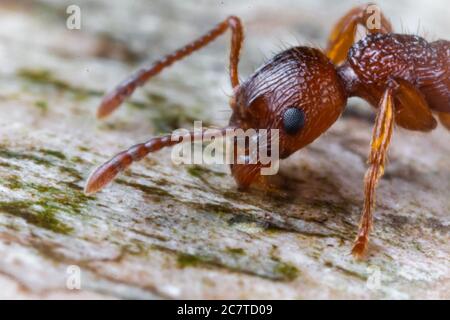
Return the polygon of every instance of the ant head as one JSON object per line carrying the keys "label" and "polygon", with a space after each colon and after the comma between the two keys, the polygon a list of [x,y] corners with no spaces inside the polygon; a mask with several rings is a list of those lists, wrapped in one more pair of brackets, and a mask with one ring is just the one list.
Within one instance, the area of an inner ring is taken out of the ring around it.
{"label": "ant head", "polygon": [[[250,78],[235,89],[235,93],[230,103],[233,110],[229,125],[245,130],[250,128],[257,129],[279,129],[279,152],[280,158],[285,158],[312,142],[324,132],[336,121],[343,110],[346,102],[346,93],[335,67],[325,55],[317,49],[305,47],[294,47],[277,55],[253,74]],[[257,177],[255,170],[252,166],[233,165],[231,169],[238,183],[244,187]],[[253,172],[251,177],[249,171]]]}

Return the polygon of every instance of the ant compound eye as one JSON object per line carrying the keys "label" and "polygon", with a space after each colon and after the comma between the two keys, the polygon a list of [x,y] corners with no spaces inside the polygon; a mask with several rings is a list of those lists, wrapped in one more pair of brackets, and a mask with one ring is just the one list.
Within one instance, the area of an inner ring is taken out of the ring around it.
{"label": "ant compound eye", "polygon": [[286,133],[291,135],[296,134],[299,130],[303,128],[305,123],[305,115],[303,111],[302,110],[295,107],[290,107],[284,112],[283,117],[283,126]]}

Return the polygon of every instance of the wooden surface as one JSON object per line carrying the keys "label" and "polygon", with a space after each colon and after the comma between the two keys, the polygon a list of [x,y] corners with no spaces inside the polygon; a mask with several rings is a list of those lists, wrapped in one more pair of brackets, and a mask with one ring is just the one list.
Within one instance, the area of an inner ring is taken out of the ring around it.
{"label": "wooden surface", "polygon": [[[450,197],[450,133],[441,127],[428,135],[395,130],[386,174],[379,186],[375,225],[367,261],[355,262],[349,253],[355,235],[363,199],[362,184],[372,125],[368,120],[372,112],[361,100],[350,100],[349,109],[361,115],[344,117],[316,142],[282,162],[280,174],[271,180],[275,187],[272,191],[253,190],[248,193],[238,192],[226,166],[174,166],[170,160],[170,149],[160,152],[135,165],[106,190],[92,197],[83,196],[84,182],[92,168],[128,146],[160,133],[191,126],[194,119],[220,125],[226,123],[230,113],[227,102],[230,91],[227,74],[228,35],[213,45],[154,79],[107,121],[95,120],[95,110],[103,93],[139,66],[179,47],[231,13],[241,16],[247,29],[240,77],[245,78],[268,57],[286,46],[297,44],[324,46],[327,34],[335,20],[353,6],[353,2],[249,1],[203,1],[199,4],[189,1],[105,1],[75,1],[2,1],[0,9],[0,298],[362,298],[450,298]],[[433,39],[448,37],[448,4],[444,1],[399,1],[380,4],[397,29],[415,33],[420,20],[419,33]],[[82,30],[66,29],[66,5],[77,3],[82,11]],[[68,290],[67,283],[72,264],[81,270],[81,290]]]}

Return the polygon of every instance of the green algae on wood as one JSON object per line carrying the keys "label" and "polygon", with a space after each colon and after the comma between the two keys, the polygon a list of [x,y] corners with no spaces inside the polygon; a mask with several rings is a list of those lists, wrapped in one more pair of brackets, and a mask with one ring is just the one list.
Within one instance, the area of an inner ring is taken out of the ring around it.
{"label": "green algae on wood", "polygon": [[226,253],[227,252],[233,255],[243,255],[245,254],[245,250],[242,248],[235,248],[229,247],[226,249]]}
{"label": "green algae on wood", "polygon": [[68,234],[72,232],[73,228],[62,222],[56,218],[54,210],[45,205],[40,208],[36,206],[38,203],[30,201],[0,201],[0,212],[4,212],[11,215],[22,218],[30,224],[39,227],[61,234]]}
{"label": "green algae on wood", "polygon": [[66,158],[66,156],[61,152],[56,150],[46,149],[42,149],[44,148],[40,149],[39,148],[39,152],[45,155],[49,155],[50,156],[55,157],[61,160],[65,160]]}
{"label": "green algae on wood", "polygon": [[19,77],[34,84],[41,85],[49,86],[61,91],[69,92],[75,95],[75,99],[80,101],[85,99],[89,96],[102,96],[104,93],[100,91],[85,88],[77,87],[54,76],[54,75],[50,70],[40,69],[21,69],[17,71],[18,78]]}
{"label": "green algae on wood", "polygon": [[[88,200],[93,198],[85,196],[80,188],[79,190],[69,187],[61,188],[40,184],[21,182],[14,176],[5,182],[5,187],[15,190],[19,189],[23,192],[29,193],[29,200],[16,200],[0,201],[0,212],[7,213],[24,219],[29,223],[58,233],[67,234],[74,229],[56,218],[58,214],[64,214],[75,215],[81,213]],[[67,185],[62,182],[62,186]]]}
{"label": "green algae on wood", "polygon": [[35,102],[35,106],[40,109],[42,113],[46,113],[48,110],[49,109],[48,104],[46,101],[42,100],[38,100]]}
{"label": "green algae on wood", "polygon": [[177,256],[177,263],[180,268],[193,267],[203,266],[207,266],[211,264],[211,262],[207,259],[203,257],[199,256],[181,253]]}
{"label": "green algae on wood", "polygon": [[118,184],[127,186],[141,191],[145,194],[172,198],[173,196],[167,191],[161,188],[154,186],[146,185],[133,182],[119,178],[114,180]]}
{"label": "green algae on wood", "polygon": [[[267,265],[269,269],[265,271],[258,271],[246,263],[252,263],[245,259],[240,262],[239,256],[244,258],[245,252],[243,249],[236,252],[230,252],[227,248],[225,252],[231,255],[228,257],[220,257],[208,256],[200,254],[188,254],[180,252],[177,255],[177,265],[181,268],[223,268],[233,272],[244,273],[255,276],[274,281],[291,281],[297,278],[300,274],[299,269],[290,263],[279,260],[267,260],[272,262]],[[254,263],[255,267],[261,263],[255,260]]]}
{"label": "green algae on wood", "polygon": [[278,262],[275,267],[274,270],[275,273],[280,275],[281,276],[285,279],[289,281],[296,279],[299,275],[300,273],[298,269],[298,268],[291,264],[286,262]]}
{"label": "green algae on wood", "polygon": [[51,161],[42,157],[36,155],[28,151],[26,152],[14,151],[1,146],[0,147],[0,157],[3,158],[11,159],[24,160],[28,160],[40,165],[49,166],[53,165]]}
{"label": "green algae on wood", "polygon": [[[80,214],[85,207],[88,201],[93,198],[84,195],[82,188],[75,183],[82,179],[82,175],[68,162],[64,153],[56,150],[45,148],[34,150],[16,150],[2,146],[0,149],[0,158],[16,161],[24,160],[34,162],[35,164],[42,165],[48,170],[57,170],[63,174],[59,176],[59,181],[49,181],[45,183],[32,182],[21,175],[26,166],[12,165],[9,174],[0,178],[0,182],[2,186],[13,191],[27,194],[26,199],[17,196],[13,193],[6,199],[0,201],[0,212],[22,218],[30,224],[42,228],[61,234],[70,234],[74,229],[66,223],[58,219],[58,215],[73,215]],[[71,180],[67,180],[66,176],[70,176]]]}

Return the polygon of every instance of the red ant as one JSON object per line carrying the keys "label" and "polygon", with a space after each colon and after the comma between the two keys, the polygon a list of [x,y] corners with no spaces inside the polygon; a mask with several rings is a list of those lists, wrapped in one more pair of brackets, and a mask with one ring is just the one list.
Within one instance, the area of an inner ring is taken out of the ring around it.
{"label": "red ant", "polygon": [[[344,110],[348,98],[355,96],[363,98],[376,108],[377,115],[373,131],[367,171],[364,181],[365,200],[357,236],[352,251],[354,257],[362,257],[366,251],[370,232],[372,228],[376,186],[384,171],[385,160],[395,123],[406,129],[425,132],[435,129],[437,125],[433,112],[438,116],[443,125],[450,129],[450,41],[441,40],[430,43],[418,36],[393,33],[391,23],[379,12],[379,26],[370,30],[366,23],[370,17],[366,5],[351,10],[336,24],[330,36],[326,53],[311,47],[294,47],[278,54],[259,69],[243,83],[238,82],[238,64],[243,36],[243,28],[239,17],[230,16],[205,35],[149,66],[138,71],[123,82],[114,90],[105,96],[98,111],[98,117],[103,118],[112,112],[138,87],[170,65],[205,46],[230,29],[232,33],[229,74],[234,93],[230,103],[232,113],[228,128],[279,129],[280,140],[279,145],[281,158],[285,158],[314,141],[336,121]],[[180,141],[171,141],[170,135],[154,138],[120,153],[97,169],[89,178],[85,191],[89,194],[95,193],[109,183],[118,174],[134,162],[164,147],[175,145]],[[241,190],[249,187],[261,174],[254,168],[261,165],[237,164],[231,166],[231,172]],[[354,43],[358,24],[366,28],[367,34],[360,42]],[[202,138],[202,134],[190,132],[189,137],[195,139]]]}

